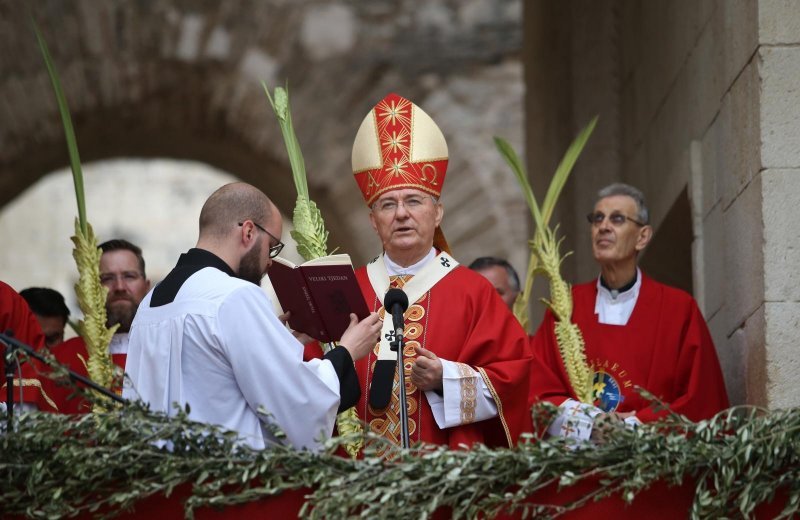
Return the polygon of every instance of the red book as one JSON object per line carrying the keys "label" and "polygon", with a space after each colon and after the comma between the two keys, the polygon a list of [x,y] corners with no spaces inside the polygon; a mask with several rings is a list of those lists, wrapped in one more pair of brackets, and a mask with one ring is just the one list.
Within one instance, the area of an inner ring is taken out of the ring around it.
{"label": "red book", "polygon": [[291,312],[289,323],[291,328],[323,342],[338,341],[348,326],[350,313],[355,313],[359,319],[364,319],[370,314],[356,279],[350,257],[346,254],[336,254],[308,261],[300,265],[296,265],[289,261],[280,257],[273,258],[273,263],[268,272],[269,278],[284,312]]}

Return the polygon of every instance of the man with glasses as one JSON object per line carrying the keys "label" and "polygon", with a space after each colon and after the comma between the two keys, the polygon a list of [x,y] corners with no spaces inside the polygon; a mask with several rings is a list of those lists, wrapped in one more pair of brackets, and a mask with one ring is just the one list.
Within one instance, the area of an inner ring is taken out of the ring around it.
{"label": "man with glasses", "polygon": [[404,290],[411,305],[405,313],[405,340],[406,404],[399,403],[397,359],[389,344],[393,333],[391,316],[385,316],[380,341],[356,366],[367,390],[357,405],[358,415],[375,431],[397,445],[401,444],[400,405],[408,408],[410,442],[420,441],[457,447],[478,442],[507,446],[516,442],[519,433],[529,427],[530,416],[526,400],[530,363],[529,344],[525,333],[486,278],[460,265],[452,256],[440,228],[444,211],[439,199],[447,170],[448,152],[443,134],[431,118],[417,106],[399,95],[390,94],[368,113],[356,136],[352,152],[352,170],[369,210],[369,217],[384,252],[356,274],[367,304],[384,316],[383,299],[390,286]]}
{"label": "man with glasses", "polygon": [[[111,239],[99,245],[102,252],[99,265],[100,279],[101,283],[108,291],[105,305],[107,314],[107,327],[118,326],[109,344],[109,351],[113,362],[119,369],[119,383],[125,366],[129,343],[129,332],[140,303],[152,285],[145,275],[145,262],[140,247],[124,239]],[[82,338],[78,336],[58,345],[51,350],[57,361],[79,374],[88,377],[85,361],[89,359],[86,345]],[[47,382],[47,393],[52,396],[60,413],[85,413],[90,411],[89,403],[75,393],[71,386]],[[42,409],[50,409],[46,403],[41,403]]]}
{"label": "man with glasses", "polygon": [[592,404],[578,402],[566,375],[554,331],[554,316],[548,311],[534,338],[534,366],[531,380],[533,401],[546,400],[558,406],[559,412],[547,430],[549,434],[601,442],[613,425],[629,425],[656,420],[666,414],[637,393],[635,387],[641,387],[669,405],[672,410],[695,420],[707,418],[728,406],[728,399],[715,348],[702,315],[694,299],[683,291],[659,283],[645,275],[637,266],[638,255],[648,245],[653,233],[643,193],[631,186],[617,182],[600,190],[594,209],[588,216],[591,233],[593,255],[601,270],[597,280],[573,287],[573,308],[572,321],[578,325],[584,337],[586,358],[594,372],[594,400]]}
{"label": "man with glasses", "polygon": [[[131,382],[123,390],[124,397],[144,400],[153,410],[173,415],[188,404],[192,420],[218,425],[237,433],[242,443],[258,450],[283,441],[297,448],[318,449],[321,440],[331,435],[336,415],[356,403],[361,388],[352,363],[363,356],[375,343],[380,327],[377,313],[358,322],[354,314],[337,348],[327,352],[322,360],[303,361],[303,347],[274,314],[270,300],[258,285],[281,248],[282,217],[276,206],[259,189],[244,183],[231,183],[215,191],[204,204],[200,214],[200,233],[196,247],[181,255],[174,269],[143,299],[133,324],[126,370]],[[284,441],[274,434],[275,425],[287,435]]]}

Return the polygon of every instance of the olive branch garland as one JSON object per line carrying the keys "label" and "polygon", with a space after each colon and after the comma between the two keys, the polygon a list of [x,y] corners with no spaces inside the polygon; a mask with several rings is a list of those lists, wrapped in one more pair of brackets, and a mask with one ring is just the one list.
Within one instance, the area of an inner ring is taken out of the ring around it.
{"label": "olive branch garland", "polygon": [[[122,410],[77,416],[33,412],[20,415],[16,430],[0,437],[0,504],[6,514],[53,518],[81,514],[113,516],[152,494],[170,495],[178,486],[189,485],[192,493],[183,504],[187,518],[192,518],[196,508],[242,504],[294,490],[309,490],[299,517],[426,518],[441,508],[448,508],[454,518],[490,517],[504,511],[548,519],[615,494],[628,502],[657,481],[677,486],[693,479],[695,494],[690,513],[692,518],[751,517],[759,504],[775,499],[779,491],[785,503],[779,517],[787,519],[800,511],[800,408],[772,411],[746,406],[731,408],[697,424],[671,412],[659,423],[643,425],[634,430],[619,428],[606,444],[588,447],[563,438],[537,439],[528,436],[515,448],[492,449],[479,445],[470,450],[452,450],[444,446],[420,445],[405,451],[369,431],[364,459],[352,460],[334,454],[353,434],[328,440],[323,453],[297,451],[281,444],[260,452],[238,444],[235,434],[210,425],[191,422],[186,409],[171,418],[135,403]],[[595,483],[594,490],[572,502],[559,504],[549,501],[554,491],[587,481]],[[538,423],[548,421],[556,408],[544,403],[534,408]],[[392,460],[377,456],[378,449],[394,450]]]}

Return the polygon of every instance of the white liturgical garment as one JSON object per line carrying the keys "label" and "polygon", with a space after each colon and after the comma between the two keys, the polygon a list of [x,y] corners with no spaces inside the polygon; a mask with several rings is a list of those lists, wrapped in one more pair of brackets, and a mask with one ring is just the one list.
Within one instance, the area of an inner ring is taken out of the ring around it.
{"label": "white liturgical garment", "polygon": [[[140,305],[131,329],[126,368],[130,381],[123,392],[125,398],[140,398],[151,405],[151,409],[176,415],[174,404],[190,406],[190,419],[218,425],[237,432],[245,444],[259,450],[276,441],[261,421],[276,422],[293,447],[318,449],[320,440],[330,437],[339,405],[340,382],[330,360],[303,361],[303,347],[275,316],[269,298],[257,285],[231,276],[215,267],[204,267],[187,278],[180,286],[173,301],[152,308],[151,303],[155,289],[148,294]],[[268,413],[268,417],[259,413],[260,407]]]}

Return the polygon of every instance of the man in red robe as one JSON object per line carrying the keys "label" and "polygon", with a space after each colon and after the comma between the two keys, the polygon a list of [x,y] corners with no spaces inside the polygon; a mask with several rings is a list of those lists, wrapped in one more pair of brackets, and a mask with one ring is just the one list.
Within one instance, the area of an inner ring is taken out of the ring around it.
{"label": "man in red robe", "polygon": [[381,340],[369,355],[356,363],[363,394],[356,408],[360,418],[375,431],[399,446],[401,442],[400,405],[396,354],[388,346],[393,334],[391,316],[384,316],[383,299],[390,286],[403,289],[411,303],[404,315],[406,395],[410,440],[448,445],[454,448],[479,442],[509,446],[531,425],[526,395],[530,373],[530,346],[523,330],[493,288],[482,276],[458,264],[452,257],[440,228],[444,208],[439,200],[448,162],[447,146],[442,133],[430,117],[418,107],[400,95],[390,94],[369,112],[358,131],[352,151],[353,173],[370,211],[370,221],[382,243],[385,252],[356,273],[369,308],[385,317]]}
{"label": "man in red robe", "polygon": [[641,191],[624,184],[613,184],[599,191],[593,212],[588,215],[591,228],[593,253],[602,273],[597,280],[573,287],[573,320],[584,336],[586,360],[594,371],[594,403],[579,403],[571,385],[562,361],[554,331],[554,316],[548,311],[533,340],[534,355],[532,380],[532,401],[546,400],[560,407],[558,413],[549,426],[548,434],[599,441],[610,428],[600,428],[600,424],[632,425],[655,420],[668,412],[655,410],[655,405],[639,395],[634,387],[641,387],[669,405],[672,410],[694,420],[707,418],[728,407],[728,399],[715,348],[704,319],[694,299],[683,291],[659,283],[645,275],[637,266],[637,254],[646,247],[652,236],[647,208]]}
{"label": "man in red robe", "polygon": [[[145,275],[145,262],[139,247],[123,239],[113,239],[99,245],[103,252],[100,259],[100,281],[108,290],[106,302],[107,326],[119,325],[109,345],[109,350],[113,362],[120,370],[120,377],[125,366],[128,346],[128,333],[139,304],[149,290],[150,282]],[[85,362],[89,360],[85,341],[80,337],[75,337],[51,349],[53,354],[58,362],[82,376],[89,377]],[[72,386],[62,381],[48,383],[47,392],[56,404],[59,413],[85,413],[90,411],[89,403],[81,397],[76,395]],[[40,405],[44,409],[52,410],[52,407]],[[121,387],[114,389],[120,391]]]}
{"label": "man in red robe", "polygon": [[[0,332],[9,333],[17,340],[37,350],[41,350],[45,343],[45,338],[40,325],[23,297],[7,284],[0,282]],[[42,385],[39,376],[41,365],[37,360],[30,359],[21,364],[15,375],[14,385],[15,389],[14,396],[15,403],[21,403],[23,409],[31,409],[37,406],[39,401],[49,399],[41,393]],[[0,375],[3,379],[0,395],[0,402],[6,403],[5,358],[5,347],[0,343]]]}

